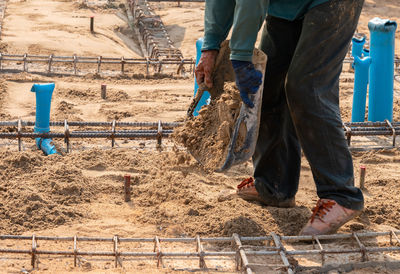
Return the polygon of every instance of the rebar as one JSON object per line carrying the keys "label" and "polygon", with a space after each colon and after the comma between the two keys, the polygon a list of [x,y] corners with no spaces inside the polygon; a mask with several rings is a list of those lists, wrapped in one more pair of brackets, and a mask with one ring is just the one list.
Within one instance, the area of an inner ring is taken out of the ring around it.
{"label": "rebar", "polygon": [[349,147],[351,144],[351,137],[354,136],[392,136],[392,147],[395,147],[396,143],[396,136],[400,134],[400,122],[391,122],[387,120],[383,122],[363,122],[347,123],[343,123],[343,127],[347,140]]}
{"label": "rebar", "polygon": [[[108,132],[104,131],[100,131],[84,132],[85,131],[77,132],[73,131],[69,133],[69,138],[158,138],[158,131],[148,132],[143,132],[139,130],[137,131],[132,131],[128,132],[122,131]],[[26,132],[16,133],[18,132],[0,132],[0,139],[9,138],[9,139],[26,138],[65,138],[67,137],[65,133],[55,132],[44,133]],[[163,137],[167,137],[172,134],[172,130],[170,131],[164,131],[162,134]]]}
{"label": "rebar", "polygon": [[[0,139],[18,139],[18,148],[20,152],[22,149],[22,138],[63,138],[66,145],[66,152],[69,153],[71,149],[70,139],[75,138],[104,138],[111,139],[111,147],[115,147],[115,138],[127,138],[134,139],[138,138],[145,139],[156,139],[159,147],[162,143],[163,138],[168,137],[173,133],[173,128],[178,126],[182,123],[175,122],[169,123],[164,123],[160,121],[156,122],[118,122],[114,120],[111,122],[69,122],[66,120],[62,121],[50,122],[50,126],[55,127],[64,127],[64,132],[51,132],[45,133],[25,132],[21,131],[23,126],[34,126],[35,122],[18,120],[19,121],[0,121],[0,127],[8,127],[17,126],[17,131],[4,132],[0,132]],[[92,130],[80,130],[70,131],[70,126],[99,127],[111,127],[111,130],[100,129]],[[139,127],[140,129],[130,130],[122,129],[117,131],[117,127]],[[155,129],[142,129],[147,127],[153,128]]]}
{"label": "rebar", "polygon": [[[146,52],[146,56],[160,60],[160,63],[158,69],[160,71],[165,60],[169,60],[180,61],[184,59],[180,50],[174,47],[173,43],[160,17],[155,13],[146,0],[128,0],[129,10],[133,17],[134,22],[133,23],[139,31],[139,41],[142,45],[142,48],[145,48]],[[183,70],[182,69],[181,65],[178,70],[179,71]]]}
{"label": "rebar", "polygon": [[[95,57],[79,56],[75,55],[71,56],[41,55],[34,55],[26,53],[22,54],[9,54],[0,52],[0,71],[14,70],[28,72],[26,71],[31,71],[28,66],[28,64],[41,63],[47,64],[46,73],[57,73],[59,72],[54,70],[54,64],[64,63],[65,64],[73,64],[73,70],[71,73],[74,75],[78,75],[78,64],[92,64],[96,65],[96,72],[99,74],[109,72],[102,70],[102,64],[111,65],[120,65],[121,68],[119,72],[121,74],[125,74],[128,66],[146,65],[145,75],[149,74],[148,66],[159,67],[154,73],[160,73],[162,65],[177,65],[179,69],[184,66],[190,66],[190,72],[195,63],[194,58],[188,59],[180,58],[170,59],[166,59],[160,60],[158,57],[146,58],[104,57],[100,56]],[[71,68],[57,65],[57,69],[61,69],[65,73],[71,72]],[[5,62],[15,64],[12,68],[5,67]],[[177,68],[176,73],[179,74],[183,72]]]}
{"label": "rebar", "polygon": [[360,168],[360,179],[359,183],[360,181],[359,185],[360,189],[364,190],[365,188],[365,181],[366,167],[363,165],[361,165]]}
{"label": "rebar", "polygon": [[[177,127],[183,124],[180,122],[164,122],[160,121],[156,122],[131,122],[115,121],[115,125],[119,127],[157,127],[161,123],[164,128]],[[50,121],[50,126],[55,127],[60,126],[60,127],[65,125],[65,122],[67,122],[69,126],[74,126],[97,127],[112,127],[113,121],[108,122],[88,121],[69,121],[65,120],[63,121]],[[0,121],[0,127],[18,126],[19,120],[15,121]],[[25,121],[21,120],[20,122],[22,126],[32,126],[36,125],[34,121]]]}
{"label": "rebar", "polygon": [[245,270],[247,274],[252,274],[252,271],[250,267],[249,266],[249,262],[247,258],[247,256],[244,249],[243,248],[240,238],[238,234],[234,233],[232,237],[233,237],[233,240],[236,245],[237,251],[235,252],[239,253],[239,256],[236,257],[241,259],[237,263],[237,270],[241,270],[243,269]]}
{"label": "rebar", "polygon": [[[15,131],[9,128],[9,132],[0,132],[0,138],[17,139],[20,152],[22,148],[22,138],[64,138],[67,148],[68,153],[70,149],[70,144],[69,139],[74,138],[107,138],[112,140],[112,147],[114,147],[116,138],[135,138],[156,139],[158,145],[161,145],[162,138],[170,136],[173,132],[174,128],[184,124],[180,122],[173,122],[165,123],[160,121],[156,122],[124,122],[120,121],[102,122],[95,121],[91,122],[81,121],[74,121],[68,122],[67,120],[50,122],[50,127],[64,127],[64,132],[35,133],[33,132],[23,132],[23,127],[30,126],[34,126],[36,122],[28,121],[16,120],[18,121],[0,121],[0,127],[16,127]],[[384,122],[371,122],[343,123],[343,129],[349,146],[351,146],[351,138],[354,136],[392,136],[392,147],[396,147],[396,138],[400,133],[400,122],[390,122],[387,120]],[[85,130],[79,130],[71,131],[69,127],[85,127]],[[111,129],[87,129],[87,127],[110,127]],[[118,129],[126,127],[137,127],[142,128],[136,130]]]}
{"label": "rebar", "polygon": [[283,262],[283,263],[287,270],[288,274],[292,274],[294,273],[292,268],[286,256],[287,252],[282,243],[280,240],[279,236],[273,232],[272,231],[271,235],[275,244],[278,249],[279,247],[279,254]]}
{"label": "rebar", "polygon": [[127,202],[131,201],[131,176],[129,175],[125,175],[124,178],[124,189],[125,197],[124,195],[125,199],[125,202]]}
{"label": "rebar", "polygon": [[[190,257],[199,258],[199,264],[201,268],[206,268],[205,261],[206,257],[235,257],[237,267],[241,267],[247,273],[252,273],[252,267],[257,266],[271,267],[284,269],[289,273],[294,273],[296,268],[302,268],[302,266],[292,265],[287,256],[310,256],[312,255],[321,256],[321,267],[328,267],[325,263],[325,254],[361,254],[361,261],[371,260],[367,255],[371,253],[396,252],[400,252],[399,240],[400,230],[383,232],[374,232],[309,236],[281,236],[272,232],[270,235],[255,237],[242,237],[237,234],[233,234],[232,237],[223,237],[209,238],[197,236],[193,238],[161,238],[157,236],[153,238],[124,238],[116,236],[108,238],[103,237],[80,237],[40,236],[34,235],[30,236],[14,235],[0,235],[0,240],[24,240],[33,242],[30,249],[22,249],[4,248],[0,249],[0,253],[9,254],[27,254],[31,256],[31,264],[34,268],[37,264],[37,255],[54,255],[73,256],[74,260],[74,264],[76,267],[77,256],[108,257],[114,257],[115,263],[115,267],[122,266],[122,257],[154,257],[159,267],[163,258],[175,258]],[[80,251],[77,246],[79,241],[81,245],[85,242],[107,242],[112,243],[113,251]],[[192,243],[196,245],[196,252],[184,252],[162,251],[161,243]],[[352,248],[323,248],[320,240],[347,240],[351,241],[353,238],[356,242],[358,247]],[[283,264],[279,265],[257,264],[249,263],[249,256],[280,256]],[[73,245],[73,250],[48,250],[44,249],[44,244],[40,244],[40,250],[37,244],[38,241],[71,242]],[[125,243],[147,243],[154,243],[154,251],[122,251],[120,244]],[[202,243],[223,243],[230,242],[234,243],[232,250],[226,251],[205,251]],[[378,247],[378,246],[367,247],[362,243],[362,239],[375,238],[384,236],[390,237],[389,246]],[[259,242],[261,241],[274,242],[275,246],[256,246],[248,245],[244,246],[242,242]],[[296,248],[295,243],[301,243],[300,249],[296,250],[287,250],[284,244],[291,244],[291,249]],[[312,242],[311,249],[304,245],[305,241]],[[318,247],[315,247],[314,242],[317,242]]]}
{"label": "rebar", "polygon": [[105,100],[106,98],[106,92],[107,86],[106,84],[102,84],[101,87],[101,98]]}

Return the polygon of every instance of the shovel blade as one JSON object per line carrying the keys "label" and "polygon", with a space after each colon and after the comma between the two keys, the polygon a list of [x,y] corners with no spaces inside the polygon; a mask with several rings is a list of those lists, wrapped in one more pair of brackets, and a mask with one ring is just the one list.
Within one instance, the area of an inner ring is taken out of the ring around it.
{"label": "shovel blade", "polygon": [[221,168],[216,171],[220,172],[225,171],[234,166],[246,162],[253,156],[255,149],[258,136],[260,122],[262,101],[265,71],[267,59],[267,56],[261,51],[255,48],[253,55],[253,63],[256,69],[262,72],[263,76],[263,81],[258,90],[257,93],[249,95],[250,98],[254,104],[253,108],[248,107],[246,104],[242,104],[239,115],[235,123],[235,127],[234,127],[224,163]]}

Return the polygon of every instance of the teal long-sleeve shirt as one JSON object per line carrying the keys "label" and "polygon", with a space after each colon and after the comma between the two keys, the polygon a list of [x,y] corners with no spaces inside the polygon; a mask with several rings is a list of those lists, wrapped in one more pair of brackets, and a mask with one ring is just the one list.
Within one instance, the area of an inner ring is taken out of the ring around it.
{"label": "teal long-sleeve shirt", "polygon": [[231,54],[231,60],[252,61],[252,55],[258,32],[261,27],[267,13],[272,16],[282,18],[288,20],[294,20],[302,17],[310,9],[329,0],[206,0],[205,15],[204,21],[205,23],[204,40],[202,50],[218,49],[221,42],[225,40],[232,27],[232,34],[230,42]]}

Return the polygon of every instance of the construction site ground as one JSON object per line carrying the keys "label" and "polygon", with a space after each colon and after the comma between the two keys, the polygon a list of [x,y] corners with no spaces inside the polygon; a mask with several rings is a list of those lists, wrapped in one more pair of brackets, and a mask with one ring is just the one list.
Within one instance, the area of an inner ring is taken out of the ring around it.
{"label": "construction site ground", "polygon": [[[62,138],[54,140],[62,155],[45,156],[36,149],[33,141],[25,139],[23,144],[24,151],[19,152],[17,140],[0,140],[0,234],[61,236],[132,237],[211,237],[230,236],[234,233],[244,236],[263,236],[273,232],[282,235],[297,235],[311,214],[311,209],[318,199],[310,167],[306,159],[302,158],[300,184],[295,208],[287,209],[263,206],[237,198],[234,194],[237,184],[252,174],[252,165],[250,161],[225,173],[213,173],[202,168],[183,148],[166,139],[160,148],[156,146],[156,140],[134,141],[116,139],[116,147],[111,149],[111,141],[102,139],[72,140],[72,152],[66,154]],[[30,121],[35,120],[35,94],[29,91],[33,83],[56,82],[51,111],[51,121],[108,121],[155,122],[159,120],[166,122],[183,121],[193,94],[194,79],[190,76],[142,78],[115,77],[93,74],[77,77],[71,76],[0,72],[0,120],[5,121],[20,119]],[[81,1],[9,0],[2,26],[0,52],[42,54],[102,56],[117,57],[140,57],[140,51],[119,6],[125,2],[114,1],[112,6],[82,5]],[[365,209],[361,215],[341,228],[338,233],[399,230],[400,226],[400,151],[398,147],[392,149],[357,151],[352,152],[354,163],[356,185],[358,185],[360,164],[366,166],[365,191]],[[79,266],[74,267],[72,258],[41,256],[39,267],[31,273],[150,273],[159,272],[163,273],[200,271],[196,260],[165,260],[163,266],[157,268],[155,259],[122,263],[124,267],[115,268],[112,260],[106,261],[88,257],[81,258]],[[161,17],[176,47],[181,50],[185,58],[195,57],[195,40],[202,36],[204,3],[178,3],[154,2],[152,6]],[[366,0],[357,32],[368,34],[367,21],[376,16],[400,21],[400,5],[397,0]],[[349,122],[351,114],[353,75],[345,65],[340,88],[340,103],[343,122]],[[32,270],[29,255],[2,255],[0,257],[0,272],[18,273]],[[208,261],[210,272],[235,273],[234,260],[221,260]],[[125,173],[132,176],[132,202],[124,202],[123,182]],[[397,271],[384,266],[369,265],[365,270],[352,270],[356,273],[393,273]],[[395,82],[394,106],[394,121],[400,121],[400,83]],[[376,145],[377,138],[353,138],[352,145],[363,148],[370,144]],[[31,242],[0,241],[2,248],[19,246],[29,250]],[[40,243],[51,249],[71,249],[73,245],[59,242]],[[387,253],[376,259],[387,262],[400,260],[399,253]],[[355,254],[330,258],[346,263],[361,256]],[[81,248],[103,250],[112,246],[89,244]],[[396,54],[400,57],[400,30],[396,31]],[[379,145],[390,146],[392,141],[389,136],[378,140]],[[95,16],[95,33],[89,32],[89,18]],[[107,99],[101,99],[101,84],[107,84]],[[319,262],[319,258],[310,258],[301,262],[310,265]],[[184,244],[175,244],[175,249],[186,250]],[[215,245],[208,248],[223,250],[224,246]],[[342,247],[344,242],[330,243]],[[380,245],[379,239],[373,244]]]}

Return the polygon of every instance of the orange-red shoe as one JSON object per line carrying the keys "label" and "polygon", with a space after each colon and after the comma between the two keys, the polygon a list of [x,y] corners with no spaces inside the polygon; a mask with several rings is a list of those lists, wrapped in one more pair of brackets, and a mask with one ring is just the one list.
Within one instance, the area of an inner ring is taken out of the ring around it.
{"label": "orange-red shoe", "polygon": [[316,207],[312,209],[313,213],[310,219],[303,229],[301,230],[300,235],[319,235],[330,234],[334,233],[343,225],[361,213],[361,210],[352,210],[344,207],[340,205],[333,200],[329,199],[320,199],[317,203]]}
{"label": "orange-red shoe", "polygon": [[296,206],[295,205],[295,200],[294,198],[283,200],[276,200],[278,199],[270,200],[266,200],[261,197],[258,193],[255,187],[254,181],[255,180],[251,177],[242,181],[237,187],[237,196],[245,200],[250,201],[256,201],[264,205],[269,206],[287,208]]}

